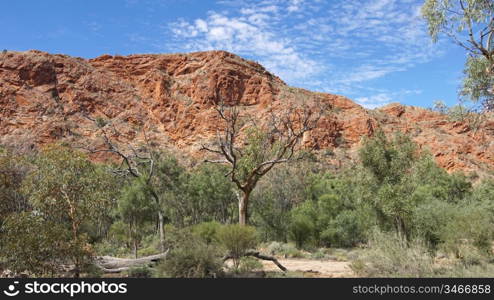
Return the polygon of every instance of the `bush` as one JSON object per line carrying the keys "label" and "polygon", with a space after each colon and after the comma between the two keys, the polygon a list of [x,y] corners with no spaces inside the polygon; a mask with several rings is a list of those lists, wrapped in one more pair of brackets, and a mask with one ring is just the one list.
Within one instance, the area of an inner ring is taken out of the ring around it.
{"label": "bush", "polygon": [[160,277],[185,278],[213,278],[222,276],[222,266],[221,253],[216,246],[206,244],[203,240],[183,230],[181,236],[174,241],[172,248],[165,259],[157,266],[157,275]]}
{"label": "bush", "polygon": [[441,231],[441,239],[444,241],[442,247],[447,251],[453,252],[458,258],[463,258],[465,250],[464,252],[465,245],[470,245],[476,247],[477,249],[485,254],[491,254],[492,250],[493,226],[491,218],[486,211],[479,207],[459,206],[452,217],[450,218]]}
{"label": "bush", "polygon": [[250,220],[257,230],[264,241],[280,241],[287,242],[288,238],[288,230],[290,214],[291,209],[298,203],[302,202],[307,198],[309,189],[315,176],[317,165],[306,160],[303,160],[279,166],[270,171],[269,176],[265,176],[261,179],[251,195],[252,206],[251,209],[252,215]]}
{"label": "bush", "polygon": [[183,227],[198,224],[202,222],[216,221],[224,223],[232,223],[237,220],[238,212],[237,200],[232,183],[224,175],[227,171],[224,166],[205,164],[188,172],[184,171],[180,176],[178,182],[174,184],[173,192],[166,196],[167,212],[168,217],[172,224]]}
{"label": "bush", "polygon": [[312,237],[315,227],[311,219],[307,216],[302,215],[298,215],[293,218],[291,223],[289,227],[289,236],[291,240],[293,240],[298,248],[302,248]]}
{"label": "bush", "polygon": [[222,225],[219,223],[215,221],[210,221],[212,222],[207,222],[201,223],[192,227],[192,230],[193,234],[199,237],[204,240],[207,244],[211,244],[219,242],[218,241],[218,232]]}
{"label": "bush", "polygon": [[128,254],[128,249],[127,247],[112,243],[111,241],[105,240],[101,242],[94,245],[94,249],[96,254],[101,255],[113,256],[118,257],[122,257]]}
{"label": "bush", "polygon": [[0,146],[0,228],[2,225],[3,219],[11,213],[18,213],[29,209],[29,204],[26,196],[21,191],[21,184],[29,170],[27,157],[22,157],[17,153],[13,153],[10,151],[6,151]]}
{"label": "bush", "polygon": [[78,267],[85,267],[92,257],[92,252],[87,242],[87,238],[83,235],[79,236],[77,240],[73,240],[71,233],[68,228],[60,224],[45,220],[41,217],[25,211],[24,213],[12,214],[6,219],[3,228],[0,243],[0,252],[5,260],[7,268],[17,273],[27,272],[39,276],[53,276],[58,274],[61,264],[69,264],[75,261],[79,262]]}
{"label": "bush", "polygon": [[266,247],[266,251],[270,254],[272,255],[281,256],[287,258],[299,258],[304,257],[304,255],[300,250],[296,248],[294,244],[290,243],[286,243],[272,242]]}
{"label": "bush", "polygon": [[418,237],[424,240],[430,248],[432,250],[436,250],[440,244],[444,242],[442,234],[443,229],[452,217],[456,210],[456,206],[447,202],[434,199],[417,207],[414,212],[413,224],[414,232],[414,236]]}
{"label": "bush", "polygon": [[247,273],[251,272],[255,270],[258,270],[263,268],[263,264],[257,259],[252,257],[241,257],[238,272],[241,273]]}
{"label": "bush", "polygon": [[358,259],[352,262],[351,267],[356,274],[363,277],[429,277],[434,275],[433,262],[433,258],[424,243],[418,240],[407,242],[401,237],[396,234],[387,234],[380,232],[375,232],[372,237],[369,243],[369,249],[366,249]]}
{"label": "bush", "polygon": [[358,243],[363,241],[365,237],[363,225],[361,224],[359,216],[358,211],[352,210],[344,210],[333,219],[329,223],[327,228],[321,233],[321,238],[325,243],[327,245],[334,247],[351,247]]}
{"label": "bush", "polygon": [[478,278],[485,277],[492,278],[494,271],[494,265],[492,264],[476,265],[466,266],[462,264],[456,264],[451,267],[442,269],[438,271],[441,277],[446,277],[469,278]]}
{"label": "bush", "polygon": [[246,226],[236,225],[226,225],[220,228],[218,232],[218,240],[232,258],[235,268],[238,268],[240,263],[240,258],[250,249],[255,248],[257,244],[257,240],[256,231],[254,227]]}
{"label": "bush", "polygon": [[96,123],[96,124],[98,128],[102,128],[106,126],[108,123],[108,122],[105,118],[101,117],[98,117],[95,119]]}

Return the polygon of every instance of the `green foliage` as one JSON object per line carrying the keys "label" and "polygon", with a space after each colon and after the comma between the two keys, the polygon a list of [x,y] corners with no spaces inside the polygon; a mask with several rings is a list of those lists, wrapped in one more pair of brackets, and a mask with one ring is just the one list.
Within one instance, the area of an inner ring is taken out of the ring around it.
{"label": "green foliage", "polygon": [[427,0],[422,8],[422,14],[428,24],[429,32],[434,42],[438,41],[438,36],[442,33],[448,36],[455,42],[468,51],[469,57],[466,62],[465,75],[462,89],[460,94],[480,103],[488,110],[492,110],[494,106],[494,48],[492,43],[494,29],[492,23],[494,12],[494,3],[490,0],[470,0],[466,1],[456,0]]}
{"label": "green foliage", "polygon": [[346,173],[342,173],[336,176],[330,173],[320,175],[315,177],[308,189],[307,194],[309,199],[292,210],[293,220],[297,221],[292,228],[307,229],[309,235],[306,240],[312,239],[316,246],[346,247],[353,246],[359,243],[365,241],[365,234],[369,227],[375,223],[375,217],[367,204],[362,200],[368,196],[369,190],[365,182],[364,174],[361,170],[355,169],[351,169]]}
{"label": "green foliage", "polygon": [[494,105],[494,72],[492,64],[493,62],[482,56],[472,56],[468,57],[464,71],[465,76],[461,93],[462,95],[471,97],[475,101],[483,103],[489,103],[490,105]]}
{"label": "green foliage", "polygon": [[185,231],[178,231],[173,234],[169,243],[172,247],[165,260],[160,263],[157,268],[157,273],[159,277],[186,278],[203,278],[220,277],[223,273],[222,268],[221,253],[215,245],[207,245],[202,239],[191,234]]}
{"label": "green foliage", "polygon": [[459,258],[463,257],[464,253],[460,250],[466,245],[470,245],[475,247],[480,251],[487,254],[492,252],[492,243],[494,231],[493,228],[493,216],[479,207],[464,206],[460,206],[456,208],[455,212],[442,229],[441,236],[443,243],[443,248],[452,252]]}
{"label": "green foliage", "polygon": [[71,263],[73,258],[77,258],[80,266],[88,263],[92,254],[83,236],[74,241],[67,227],[56,222],[44,220],[43,217],[27,212],[22,213],[15,213],[6,218],[3,228],[0,243],[0,250],[6,262],[6,267],[17,273],[27,272],[36,276],[55,276],[59,271],[60,263]]}
{"label": "green foliage", "polygon": [[422,14],[428,23],[429,32],[434,41],[436,41],[440,33],[456,33],[458,37],[463,30],[468,30],[468,26],[472,26],[475,25],[482,28],[485,27],[492,17],[494,13],[494,6],[490,0],[473,0],[463,1],[463,7],[461,7],[460,1],[450,0],[427,0],[422,8]]}
{"label": "green foliage", "polygon": [[390,233],[375,232],[370,239],[369,246],[359,254],[358,258],[354,259],[350,267],[358,276],[369,277],[491,277],[494,270],[491,255],[481,250],[473,245],[467,240],[454,244],[458,256],[455,260],[443,255],[442,258],[434,257],[434,252],[431,252],[426,243],[418,239],[408,242],[404,241],[401,237]]}
{"label": "green foliage", "polygon": [[356,260],[352,262],[351,268],[357,275],[365,277],[429,277],[434,274],[433,263],[433,258],[424,243],[418,240],[410,241],[408,244],[401,236],[394,234],[388,234],[377,231],[372,234],[369,244],[369,248]]}
{"label": "green foliage", "polygon": [[455,205],[435,199],[433,199],[425,202],[416,208],[414,212],[414,226],[415,236],[422,237],[427,244],[431,249],[436,250],[439,244],[443,243],[442,232],[444,227],[449,221],[454,213]]}
{"label": "green foliage", "polygon": [[486,179],[478,184],[472,193],[470,197],[471,201],[477,205],[481,205],[487,210],[491,213],[494,213],[494,179]]}
{"label": "green foliage", "polygon": [[198,224],[192,227],[192,232],[197,236],[201,238],[205,242],[208,244],[213,244],[218,242],[218,232],[222,225],[219,223],[215,221],[210,221],[212,222],[206,222]]}
{"label": "green foliage", "polygon": [[412,215],[414,208],[424,200],[422,197],[417,197],[416,192],[422,178],[415,174],[428,172],[422,168],[427,169],[434,165],[426,161],[422,162],[416,144],[411,141],[409,137],[398,134],[392,139],[388,139],[380,130],[373,139],[365,139],[362,147],[359,152],[363,167],[371,174],[371,179],[367,184],[367,188],[371,189],[372,196],[363,199],[374,209],[380,224],[383,229],[388,229],[390,224],[402,236],[409,239],[411,232]]}
{"label": "green foliage", "polygon": [[102,117],[97,117],[95,121],[97,126],[99,127],[97,128],[102,128],[106,126],[108,123],[109,122]]}
{"label": "green foliage", "polygon": [[299,162],[282,165],[273,170],[259,182],[251,197],[252,201],[252,212],[251,223],[256,226],[263,240],[267,241],[272,240],[276,240],[286,242],[288,238],[288,232],[290,213],[294,206],[306,200],[309,196],[310,192],[310,188],[316,178],[317,166],[312,162],[304,160]]}
{"label": "green foliage", "polygon": [[137,258],[137,254],[139,243],[143,236],[143,225],[147,222],[151,221],[157,208],[157,203],[153,201],[152,197],[149,191],[148,186],[143,177],[139,177],[131,181],[131,183],[123,188],[121,196],[118,205],[118,210],[123,222],[127,224],[128,229],[126,230],[134,252],[134,254]]}
{"label": "green foliage", "polygon": [[417,156],[417,147],[408,136],[397,134],[393,139],[389,140],[382,131],[378,131],[372,139],[364,139],[363,144],[359,152],[363,167],[370,171],[374,175],[374,179],[380,184],[386,183],[393,184],[398,183],[408,172]]}
{"label": "green foliage", "polygon": [[73,263],[76,265],[76,269],[81,267],[86,259],[87,251],[83,250],[87,247],[87,238],[82,230],[82,225],[86,222],[97,222],[107,215],[114,203],[115,191],[115,181],[101,168],[90,162],[85,155],[74,150],[57,145],[49,145],[33,160],[33,169],[26,177],[22,184],[22,191],[29,197],[29,201],[35,211],[47,221],[64,225],[71,233],[71,247],[79,249],[71,251]]}
{"label": "green foliage", "polygon": [[358,214],[362,211],[352,210],[344,210],[329,222],[328,226],[321,234],[321,240],[325,241],[325,245],[331,245],[339,247],[351,247],[365,240],[366,230],[365,226],[362,222],[363,218]]}
{"label": "green foliage", "polygon": [[[9,269],[39,276],[56,276],[61,264],[76,264],[80,272],[94,272],[88,267],[95,250],[100,255],[128,257],[131,248],[138,255],[150,255],[161,251],[161,241],[158,234],[158,212],[164,213],[166,248],[170,248],[169,257],[158,266],[157,275],[171,277],[217,277],[222,275],[222,258],[225,254],[233,258],[233,271],[245,273],[260,268],[259,260],[244,257],[247,251],[256,249],[259,236],[264,241],[274,241],[260,250],[275,256],[349,260],[348,250],[328,250],[320,247],[367,247],[353,265],[358,274],[366,276],[454,276],[488,273],[491,268],[491,244],[494,237],[494,181],[488,180],[472,185],[472,178],[460,173],[449,174],[437,166],[432,156],[419,150],[409,137],[398,135],[390,139],[379,131],[374,138],[365,139],[360,153],[361,163],[347,170],[335,174],[316,161],[303,161],[277,168],[261,179],[252,195],[252,223],[255,227],[222,224],[236,223],[237,203],[234,186],[225,176],[227,169],[214,165],[201,165],[193,169],[186,169],[169,153],[153,152],[154,172],[141,166],[150,166],[141,161],[137,166],[140,176],[117,179],[102,166],[91,163],[84,154],[56,145],[49,146],[38,154],[19,157],[8,151],[0,151],[0,255]],[[129,271],[129,277],[148,277],[152,275],[149,268]],[[438,253],[452,261],[444,266],[437,266],[430,261]],[[253,143],[251,150],[257,152],[262,145]],[[373,227],[387,233],[373,233]]]}
{"label": "green foliage", "polygon": [[305,215],[300,214],[293,216],[289,228],[289,236],[291,240],[293,240],[298,248],[303,248],[306,243],[312,238],[315,228],[315,226],[312,221],[309,217]]}
{"label": "green foliage", "polygon": [[266,251],[270,254],[272,255],[281,256],[287,258],[300,258],[304,257],[304,255],[302,251],[298,249],[295,245],[291,243],[286,243],[272,242],[266,247]]}
{"label": "green foliage", "polygon": [[284,158],[289,155],[289,151],[282,155],[283,148],[281,142],[282,141],[273,141],[273,136],[267,132],[256,127],[250,127],[246,133],[246,145],[242,150],[242,154],[238,161],[238,171],[237,175],[241,182],[247,181],[248,177],[252,175],[259,180],[263,176],[252,172],[262,163],[270,160],[275,157]]}
{"label": "green foliage", "polygon": [[71,149],[56,145],[50,145],[42,151],[33,162],[34,168],[23,181],[22,187],[24,192],[29,198],[31,205],[48,219],[62,223],[69,223],[76,235],[81,224],[86,221],[95,221],[109,210],[114,203],[115,192],[114,183],[106,172],[89,161],[86,156]]}
{"label": "green foliage", "polygon": [[219,229],[217,235],[219,243],[224,247],[227,252],[229,256],[231,256],[234,263],[234,267],[237,269],[240,263],[240,258],[249,250],[256,247],[257,243],[257,237],[256,230],[254,227],[238,225],[239,224],[234,224],[230,225],[226,225]]}
{"label": "green foliage", "polygon": [[241,257],[238,272],[239,273],[243,274],[258,270],[263,268],[263,264],[257,259],[252,257]]}
{"label": "green foliage", "polygon": [[6,218],[9,214],[23,211],[29,209],[29,204],[26,198],[21,191],[21,184],[28,170],[28,164],[25,158],[15,154],[10,151],[0,148],[0,229],[4,218]]}
{"label": "green foliage", "polygon": [[237,198],[235,194],[233,184],[224,175],[228,172],[224,166],[206,164],[199,167],[189,172],[182,172],[180,180],[175,186],[174,193],[165,195],[167,207],[166,208],[167,214],[172,223],[181,226],[187,226],[210,221],[216,221],[224,223],[231,222],[235,222],[238,212]]}

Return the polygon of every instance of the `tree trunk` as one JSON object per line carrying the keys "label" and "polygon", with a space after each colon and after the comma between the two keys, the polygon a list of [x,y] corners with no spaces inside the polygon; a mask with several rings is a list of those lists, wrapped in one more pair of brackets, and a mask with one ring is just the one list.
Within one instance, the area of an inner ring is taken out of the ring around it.
{"label": "tree trunk", "polygon": [[162,251],[163,252],[165,248],[164,235],[164,219],[163,214],[161,210],[159,210],[158,213],[158,221],[159,231],[160,247],[160,251]]}
{"label": "tree trunk", "polygon": [[138,243],[137,239],[134,239],[134,254],[136,260],[138,257]]}
{"label": "tree trunk", "polygon": [[251,191],[242,191],[242,196],[239,200],[239,225],[240,225],[244,226],[248,224],[248,204]]}
{"label": "tree trunk", "polygon": [[106,256],[99,256],[95,258],[95,263],[100,269],[106,273],[119,273],[128,270],[133,267],[142,266],[147,266],[157,262],[165,258],[168,253],[168,250],[165,252],[154,255],[143,257],[136,259],[128,259]]}
{"label": "tree trunk", "polygon": [[163,213],[161,207],[161,202],[160,198],[153,189],[152,194],[152,195],[156,203],[158,210],[158,219],[160,246],[160,250],[163,251],[165,246],[164,243],[164,228],[163,230],[164,222],[164,218]]}

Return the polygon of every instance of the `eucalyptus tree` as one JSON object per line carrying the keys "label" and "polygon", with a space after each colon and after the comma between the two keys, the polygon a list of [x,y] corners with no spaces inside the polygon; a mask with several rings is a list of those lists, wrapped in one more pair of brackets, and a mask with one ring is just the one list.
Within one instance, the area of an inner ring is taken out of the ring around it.
{"label": "eucalyptus tree", "polygon": [[494,110],[494,1],[490,0],[426,0],[422,8],[422,14],[428,24],[429,33],[435,43],[443,33],[468,52],[468,56],[464,72],[465,76],[460,94],[480,103],[484,111],[490,111]]}
{"label": "eucalyptus tree", "polygon": [[298,105],[288,103],[285,108],[277,112],[271,111],[267,116],[267,121],[261,124],[260,120],[255,120],[254,116],[247,113],[241,113],[240,107],[234,106],[227,107],[221,102],[214,107],[222,123],[223,127],[217,131],[216,140],[210,145],[203,145],[201,149],[217,156],[216,159],[206,160],[207,162],[225,164],[228,168],[227,177],[234,183],[240,192],[238,196],[239,218],[239,225],[247,225],[249,216],[248,211],[250,197],[260,179],[277,165],[299,159],[304,152],[300,146],[300,142],[306,133],[314,129],[320,119],[327,111],[327,106],[317,102],[312,106],[305,104]]}

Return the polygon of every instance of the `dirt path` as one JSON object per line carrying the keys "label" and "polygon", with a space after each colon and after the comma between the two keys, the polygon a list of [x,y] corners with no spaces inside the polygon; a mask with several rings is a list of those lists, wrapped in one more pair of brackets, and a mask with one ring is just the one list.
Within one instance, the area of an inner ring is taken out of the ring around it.
{"label": "dirt path", "polygon": [[[279,259],[279,262],[284,266],[291,272],[303,272],[304,276],[311,277],[353,277],[355,276],[349,266],[350,263],[345,261],[323,260],[302,259],[292,258],[285,259]],[[263,261],[264,271],[269,271],[282,272],[276,265],[271,262],[267,261]]]}

